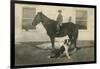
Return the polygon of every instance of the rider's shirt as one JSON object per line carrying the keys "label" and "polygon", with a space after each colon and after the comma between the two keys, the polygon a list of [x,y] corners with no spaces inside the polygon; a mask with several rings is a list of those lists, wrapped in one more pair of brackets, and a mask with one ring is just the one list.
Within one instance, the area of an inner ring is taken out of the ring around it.
{"label": "rider's shirt", "polygon": [[63,16],[60,14],[58,14],[57,19],[58,24],[61,24],[63,20]]}

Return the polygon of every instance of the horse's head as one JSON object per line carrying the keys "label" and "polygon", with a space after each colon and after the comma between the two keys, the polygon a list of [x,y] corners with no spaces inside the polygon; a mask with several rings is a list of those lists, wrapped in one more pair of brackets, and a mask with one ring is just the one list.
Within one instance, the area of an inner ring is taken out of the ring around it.
{"label": "horse's head", "polygon": [[36,25],[40,23],[42,21],[41,16],[42,12],[38,12],[34,19],[32,23],[33,26],[36,27]]}

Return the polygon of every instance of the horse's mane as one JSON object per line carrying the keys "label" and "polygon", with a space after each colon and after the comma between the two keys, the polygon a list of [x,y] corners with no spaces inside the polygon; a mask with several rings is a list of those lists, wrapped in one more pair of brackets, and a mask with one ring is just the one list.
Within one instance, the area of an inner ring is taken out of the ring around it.
{"label": "horse's mane", "polygon": [[57,23],[57,21],[48,17],[44,14],[42,12],[42,15],[48,20],[46,21],[51,21],[51,23]]}

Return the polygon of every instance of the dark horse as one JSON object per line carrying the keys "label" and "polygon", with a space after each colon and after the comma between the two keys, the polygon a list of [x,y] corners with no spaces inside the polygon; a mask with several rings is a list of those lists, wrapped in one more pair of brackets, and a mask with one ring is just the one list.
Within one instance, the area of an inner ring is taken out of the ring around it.
{"label": "dark horse", "polygon": [[59,34],[56,34],[57,30],[57,21],[51,19],[46,16],[41,12],[38,12],[34,19],[32,23],[33,26],[36,27],[36,25],[40,23],[41,22],[46,30],[48,35],[50,38],[52,45],[53,49],[55,49],[55,38],[58,37],[63,37],[68,35],[69,39],[71,40],[71,44],[74,44],[74,49],[76,49],[76,43],[78,35],[78,30],[77,25],[71,22],[69,22],[63,23],[61,28]]}

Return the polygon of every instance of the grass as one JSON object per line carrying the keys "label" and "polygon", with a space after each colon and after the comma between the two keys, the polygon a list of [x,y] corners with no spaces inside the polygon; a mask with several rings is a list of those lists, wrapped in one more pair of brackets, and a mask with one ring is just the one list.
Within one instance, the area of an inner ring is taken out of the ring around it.
{"label": "grass", "polygon": [[62,63],[79,62],[94,61],[95,56],[94,58],[94,45],[93,41],[78,41],[77,45],[80,49],[76,52],[71,55],[71,59],[67,59],[66,57],[62,57],[58,59],[54,58],[50,59],[48,57],[51,53],[50,54],[51,51],[46,49],[42,49],[36,46],[38,45],[46,43],[51,43],[49,42],[22,42],[15,45],[15,64],[18,65],[31,65],[29,64],[33,65],[46,64]]}

